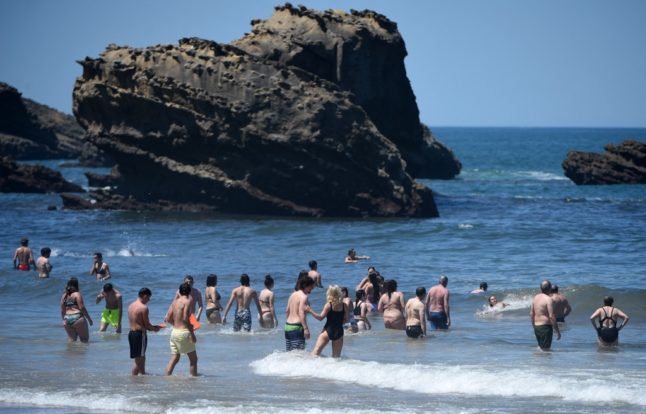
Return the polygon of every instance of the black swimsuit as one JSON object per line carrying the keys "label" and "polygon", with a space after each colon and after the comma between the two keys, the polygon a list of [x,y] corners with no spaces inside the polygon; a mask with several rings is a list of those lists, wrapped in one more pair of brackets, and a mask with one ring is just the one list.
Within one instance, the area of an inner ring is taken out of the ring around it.
{"label": "black swimsuit", "polygon": [[327,315],[326,323],[324,327],[324,331],[326,331],[330,340],[334,341],[339,339],[343,337],[344,333],[343,326],[343,322],[345,314],[345,303],[341,311],[335,311],[331,308]]}
{"label": "black swimsuit", "polygon": [[[611,343],[615,342],[618,338],[618,330],[616,326],[616,319],[612,318],[614,308],[611,309],[610,315],[609,317],[605,309],[606,308],[602,308],[604,313],[604,318],[599,318],[600,327],[597,329],[598,335],[601,340],[606,343]],[[604,323],[608,319],[612,321],[612,327],[606,326],[605,327]]]}

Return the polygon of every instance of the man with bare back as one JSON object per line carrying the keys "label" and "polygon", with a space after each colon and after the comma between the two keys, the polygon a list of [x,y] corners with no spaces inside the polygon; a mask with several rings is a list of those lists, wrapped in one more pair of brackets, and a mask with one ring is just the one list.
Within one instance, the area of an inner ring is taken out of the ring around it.
{"label": "man with bare back", "polygon": [[310,332],[307,324],[306,311],[309,306],[308,301],[308,296],[314,288],[315,282],[310,277],[306,276],[298,279],[298,290],[292,293],[288,300],[286,315],[286,323],[284,327],[286,346],[286,350],[289,351],[296,349],[305,350],[305,340],[310,338]]}
{"label": "man with bare back", "polygon": [[310,269],[308,273],[308,276],[314,280],[315,284],[315,286],[321,288],[323,287],[322,282],[322,280],[320,272],[318,272],[317,263],[315,260],[310,260],[308,264],[309,264]]}
{"label": "man with bare back", "polygon": [[20,240],[20,247],[17,248],[14,255],[13,260],[14,269],[24,271],[28,271],[32,268],[30,266],[35,264],[32,251],[28,246],[29,241],[26,237]]}
{"label": "man with bare back", "polygon": [[137,299],[129,305],[128,309],[129,333],[128,338],[130,349],[130,356],[134,361],[132,371],[132,376],[145,375],[145,353],[147,345],[147,336],[146,332],[149,330],[157,332],[162,328],[157,325],[152,325],[149,320],[149,310],[147,305],[150,300],[152,294],[148,288],[145,287],[140,289]]}
{"label": "man with bare back", "polygon": [[554,330],[557,335],[557,340],[560,340],[561,336],[554,311],[552,298],[550,296],[552,288],[550,281],[544,280],[540,284],[541,292],[534,297],[530,310],[530,317],[537,341],[542,351],[550,351]]}
{"label": "man with bare back", "polygon": [[427,314],[427,318],[430,322],[431,328],[436,330],[441,329],[445,330],[449,328],[451,324],[449,302],[449,290],[447,289],[448,277],[442,274],[439,279],[438,284],[429,289],[426,304]]}
{"label": "man with bare back", "polygon": [[252,320],[250,310],[251,300],[255,302],[259,315],[261,315],[262,311],[256,290],[250,287],[250,280],[248,274],[242,274],[240,278],[240,286],[233,289],[229,300],[224,311],[223,324],[226,324],[227,315],[235,299],[237,305],[234,320],[233,329],[236,333],[242,329],[248,332],[251,330],[251,324]]}
{"label": "man with bare back", "polygon": [[191,376],[197,376],[197,361],[198,361],[195,344],[196,340],[193,327],[189,321],[191,313],[190,307],[191,299],[190,301],[191,286],[187,283],[183,283],[179,288],[180,296],[173,301],[168,322],[172,324],[173,328],[170,338],[170,342],[171,356],[165,371],[165,375],[172,375],[174,368],[179,361],[181,354],[187,354],[190,364],[189,372]]}

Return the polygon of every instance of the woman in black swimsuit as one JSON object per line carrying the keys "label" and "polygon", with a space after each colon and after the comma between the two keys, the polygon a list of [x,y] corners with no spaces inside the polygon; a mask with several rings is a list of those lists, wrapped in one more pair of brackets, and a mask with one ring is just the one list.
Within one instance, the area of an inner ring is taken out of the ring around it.
{"label": "woman in black swimsuit", "polygon": [[332,340],[332,357],[336,358],[340,357],[343,344],[343,338],[344,332],[343,325],[346,314],[346,306],[343,302],[343,295],[340,287],[336,285],[331,285],[327,291],[327,302],[319,315],[310,308],[308,308],[308,312],[312,314],[312,316],[318,320],[322,320],[327,317],[325,325],[318,338],[312,354],[318,356],[320,355],[324,347]]}
{"label": "woman in black swimsuit", "polygon": [[[598,335],[598,343],[602,346],[612,346],[618,344],[618,332],[629,322],[629,317],[623,312],[620,309],[613,307],[614,300],[610,295],[603,298],[604,306],[598,309],[591,315],[590,320]],[[617,317],[622,318],[622,323],[617,328]],[[599,327],[595,322],[598,318]]]}

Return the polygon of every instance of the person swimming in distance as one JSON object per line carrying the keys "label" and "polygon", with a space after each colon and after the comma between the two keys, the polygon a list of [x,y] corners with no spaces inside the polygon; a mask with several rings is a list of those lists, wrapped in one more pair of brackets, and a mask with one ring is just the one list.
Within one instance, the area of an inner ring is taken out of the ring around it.
{"label": "person swimming in distance", "polygon": [[498,301],[495,295],[491,295],[488,300],[489,309],[493,310],[494,309],[502,309],[508,306],[509,306],[509,304],[502,302],[498,302]]}
{"label": "person swimming in distance", "polygon": [[[603,300],[604,305],[596,310],[591,316],[590,320],[598,335],[598,344],[601,346],[613,346],[618,345],[618,336],[619,332],[629,321],[629,316],[619,309],[614,307],[614,298],[611,296],[606,296]],[[622,323],[617,327],[618,318],[616,317],[622,318]],[[595,320],[598,320],[599,326],[595,325]]]}
{"label": "person swimming in distance", "polygon": [[484,281],[480,283],[479,288],[480,289],[475,289],[470,292],[472,294],[478,294],[487,292],[488,286],[487,282],[484,282]]}
{"label": "person swimming in distance", "polygon": [[322,277],[319,271],[318,270],[318,266],[317,261],[313,260],[310,260],[308,264],[310,268],[308,275],[310,277],[315,281],[315,286],[321,288],[323,287],[322,282]]}
{"label": "person swimming in distance", "polygon": [[358,256],[354,248],[350,248],[352,249],[349,249],[348,253],[344,260],[345,263],[355,263],[361,260],[369,260],[370,256]]}

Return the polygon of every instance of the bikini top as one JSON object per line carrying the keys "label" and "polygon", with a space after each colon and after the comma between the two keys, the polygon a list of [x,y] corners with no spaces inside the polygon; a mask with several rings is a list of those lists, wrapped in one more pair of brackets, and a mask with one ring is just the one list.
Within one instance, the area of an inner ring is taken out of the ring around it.
{"label": "bikini top", "polygon": [[101,265],[100,266],[97,262],[95,265],[95,269],[96,273],[101,274],[99,275],[104,275],[106,272],[105,267],[105,263],[101,263]]}
{"label": "bikini top", "polygon": [[603,311],[605,316],[603,318],[599,317],[599,322],[602,327],[603,327],[604,322],[609,319],[613,322],[611,327],[615,327],[617,322],[615,318],[612,317],[614,309],[614,308],[615,307],[611,308],[610,317],[608,314],[605,309],[606,308],[602,308]]}
{"label": "bikini top", "polygon": [[361,306],[363,303],[363,301],[357,301],[356,305],[354,308],[353,312],[355,316],[360,316],[361,314]]}
{"label": "bikini top", "polygon": [[74,307],[78,307],[78,304],[76,298],[71,296],[67,296],[63,303],[65,307],[68,308]]}

